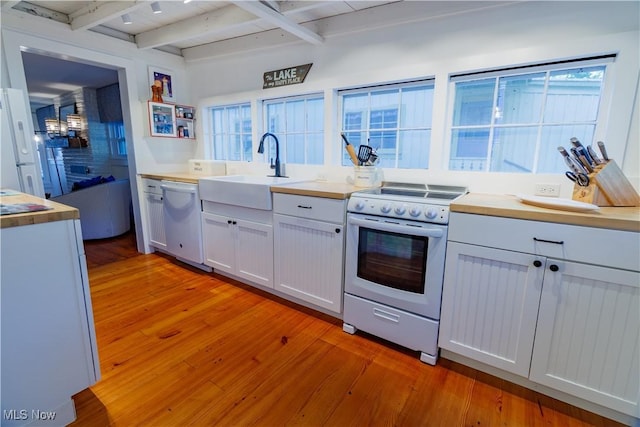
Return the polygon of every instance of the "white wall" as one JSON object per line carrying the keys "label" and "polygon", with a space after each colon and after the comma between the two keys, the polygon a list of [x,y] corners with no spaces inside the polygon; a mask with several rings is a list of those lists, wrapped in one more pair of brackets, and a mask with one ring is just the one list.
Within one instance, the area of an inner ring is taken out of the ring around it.
{"label": "white wall", "polygon": [[190,102],[183,58],[153,50],[140,51],[132,44],[88,31],[82,32],[73,32],[68,25],[2,8],[2,85],[27,91],[21,52],[27,51],[118,70],[124,121],[126,130],[129,167],[129,177],[132,183],[132,196],[134,203],[134,214],[139,250],[143,250],[144,243],[135,174],[147,171],[170,171],[182,168],[189,158],[193,158],[193,151],[184,152],[184,145],[172,140],[159,147],[144,136],[148,134],[147,109],[146,102],[151,96],[148,68],[150,64],[174,72],[177,101],[186,103]]}
{"label": "white wall", "polygon": [[[431,162],[430,170],[384,170],[386,179],[463,184],[478,192],[532,193],[536,182],[556,182],[562,184],[562,197],[571,197],[572,184],[562,175],[530,175],[495,173],[449,172],[445,169],[448,157],[448,138],[446,132],[450,91],[447,82],[449,74],[517,64],[523,64],[616,52],[614,97],[610,106],[609,125],[604,134],[595,137],[607,143],[610,154],[623,168],[628,177],[639,187],[638,131],[629,131],[639,69],[638,2],[526,2],[476,11],[472,14],[455,14],[444,18],[428,19],[429,2],[406,2],[388,7],[403,7],[411,18],[401,25],[370,31],[363,30],[368,21],[378,21],[378,14],[384,7],[368,11],[348,20],[342,17],[328,19],[317,25],[326,39],[323,45],[313,46],[302,42],[258,51],[231,53],[233,41],[214,58],[188,62],[187,75],[191,82],[192,98],[199,99],[198,156],[210,156],[204,108],[209,105],[251,101],[257,106],[260,99],[324,91],[326,110],[325,167],[287,165],[287,174],[314,178],[321,175],[337,181],[343,180],[352,171],[338,166],[342,148],[335,116],[335,89],[428,76],[436,76]],[[307,63],[314,63],[305,84],[262,90],[262,74],[267,71]],[[267,170],[264,164],[235,163],[229,167],[232,172],[262,173]],[[357,28],[357,32],[345,33],[346,26]],[[261,130],[255,129],[254,142],[260,138]],[[567,145],[569,141],[559,141],[558,145]]]}

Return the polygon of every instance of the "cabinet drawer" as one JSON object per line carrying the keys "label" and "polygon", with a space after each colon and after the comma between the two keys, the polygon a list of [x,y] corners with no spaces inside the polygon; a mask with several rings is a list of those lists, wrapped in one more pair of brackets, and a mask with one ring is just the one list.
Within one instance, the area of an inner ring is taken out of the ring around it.
{"label": "cabinet drawer", "polygon": [[149,193],[162,195],[161,181],[159,180],[152,179],[148,178],[142,178],[143,191]]}
{"label": "cabinet drawer", "polygon": [[452,241],[527,253],[597,265],[607,266],[635,271],[640,271],[640,257],[639,234],[632,232],[517,219],[453,212],[450,216],[448,240]]}
{"label": "cabinet drawer", "polygon": [[317,197],[293,195],[277,193],[273,193],[274,212],[281,214],[342,224],[345,222],[346,200],[329,199]]}
{"label": "cabinet drawer", "polygon": [[438,322],[396,309],[345,293],[344,298],[344,322],[364,331],[385,339],[390,340],[405,347],[432,355],[437,355],[437,343],[431,338],[438,335]]}

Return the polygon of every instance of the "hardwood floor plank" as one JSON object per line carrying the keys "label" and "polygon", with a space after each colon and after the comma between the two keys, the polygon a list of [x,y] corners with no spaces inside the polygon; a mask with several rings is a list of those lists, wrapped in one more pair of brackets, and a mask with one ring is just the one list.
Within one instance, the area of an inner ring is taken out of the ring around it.
{"label": "hardwood floor plank", "polygon": [[467,367],[441,358],[435,367],[420,362],[417,353],[360,332],[350,335],[342,331],[341,321],[216,274],[185,266],[165,255],[135,253],[135,237],[124,236],[104,242],[90,242],[86,247],[102,378],[97,384],[75,395],[77,419],[72,426],[142,426],[146,427],[203,426],[400,426],[608,426],[618,426],[614,422]]}

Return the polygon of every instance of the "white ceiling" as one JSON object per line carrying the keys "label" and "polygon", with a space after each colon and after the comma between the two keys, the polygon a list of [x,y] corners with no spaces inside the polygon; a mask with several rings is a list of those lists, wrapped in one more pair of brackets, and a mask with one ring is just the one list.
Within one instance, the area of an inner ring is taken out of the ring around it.
{"label": "white ceiling", "polygon": [[[409,1],[386,0],[378,1],[350,0],[313,1],[237,0],[228,1],[206,0],[194,0],[186,3],[182,0],[165,0],[154,2],[148,0],[84,1],[80,0],[66,1],[47,0],[25,1],[2,0],[2,12],[10,10],[14,14],[24,13],[39,18],[61,22],[79,34],[85,31],[93,31],[133,43],[140,49],[158,49],[188,58],[200,55],[202,51],[238,41],[233,48],[235,53],[239,48],[250,50],[260,36],[277,30],[291,40],[300,40],[311,45],[321,45],[329,34],[325,34],[328,20],[340,20],[343,33],[377,29],[383,32],[387,25],[396,25],[411,21],[414,13],[432,19],[458,13],[471,13],[475,10],[506,5],[524,0],[496,1],[443,1],[431,0]],[[47,104],[48,100],[81,87],[102,87],[117,81],[116,71],[25,52],[23,58],[30,97],[34,103]],[[153,13],[152,6],[156,2],[163,13]],[[132,24],[125,24],[122,17],[125,13],[131,18]]]}
{"label": "white ceiling", "polygon": [[[66,1],[43,0],[12,2],[12,9],[68,24],[75,31],[91,30],[131,41],[141,49],[156,48],[178,54],[185,49],[279,28],[311,43],[320,44],[323,38],[307,24],[324,18],[351,13],[369,8],[397,2],[397,0],[375,1],[304,1],[234,0],[230,1],[194,0],[185,4],[183,0],[155,1],[144,0],[122,1]],[[162,13],[154,13],[151,4],[159,4]],[[131,19],[132,24],[125,24],[122,17],[126,13]]]}

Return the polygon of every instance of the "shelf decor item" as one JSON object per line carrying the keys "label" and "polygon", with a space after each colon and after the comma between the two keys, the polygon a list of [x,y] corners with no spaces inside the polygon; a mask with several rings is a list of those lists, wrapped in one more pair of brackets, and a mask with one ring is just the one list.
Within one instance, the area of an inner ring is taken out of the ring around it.
{"label": "shelf decor item", "polygon": [[175,110],[174,106],[170,104],[158,103],[159,102],[148,101],[149,118],[150,126],[150,136],[171,137],[176,137],[177,135]]}
{"label": "shelf decor item", "polygon": [[[152,100],[156,102],[173,102],[175,99],[175,94],[173,84],[174,83],[173,79],[172,72],[155,66],[149,66],[149,83],[152,89]],[[160,94],[160,100],[153,99],[156,95],[156,81],[162,82],[157,87],[162,87],[162,91]]]}

